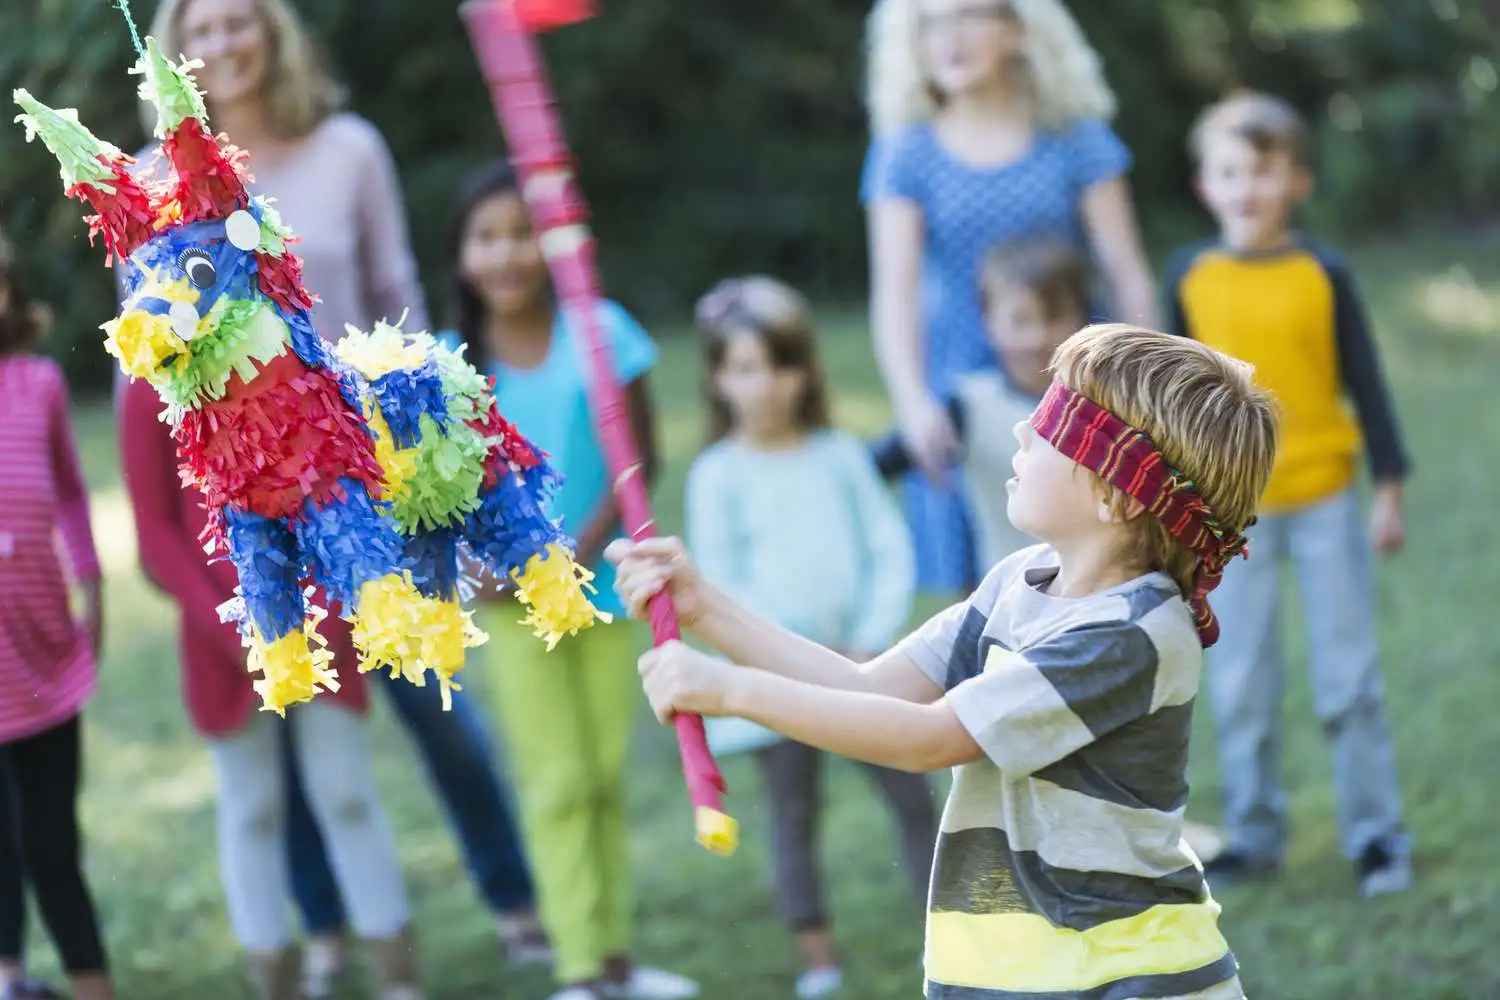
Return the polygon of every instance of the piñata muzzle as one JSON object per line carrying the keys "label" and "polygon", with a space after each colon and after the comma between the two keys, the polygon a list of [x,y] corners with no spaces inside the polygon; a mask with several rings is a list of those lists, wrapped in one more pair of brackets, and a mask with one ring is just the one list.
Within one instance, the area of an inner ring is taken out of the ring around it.
{"label": "pi\u00f1ata muzzle", "polygon": [[1220,631],[1207,596],[1218,585],[1229,560],[1240,554],[1248,556],[1248,538],[1222,524],[1195,484],[1171,466],[1149,436],[1056,379],[1029,421],[1033,430],[1059,452],[1142,505],[1148,515],[1162,523],[1172,537],[1198,557],[1198,567],[1190,593],[1186,594],[1203,647],[1213,646]]}

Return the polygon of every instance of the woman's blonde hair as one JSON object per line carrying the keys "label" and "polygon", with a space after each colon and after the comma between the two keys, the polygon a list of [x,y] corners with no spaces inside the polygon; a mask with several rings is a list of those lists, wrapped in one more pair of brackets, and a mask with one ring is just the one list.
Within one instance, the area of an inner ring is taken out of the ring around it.
{"label": "woman's blonde hair", "polygon": [[[266,36],[268,51],[262,93],[266,105],[268,126],[278,138],[300,138],[311,133],[317,126],[345,106],[347,91],[333,76],[313,36],[288,0],[251,0]],[[153,18],[150,31],[165,54],[176,59],[183,54],[182,16],[190,0],[162,0]],[[156,111],[148,104],[142,104],[142,119],[149,137],[156,125]]]}
{"label": "woman's blonde hair", "polygon": [[[1061,0],[1007,0],[1005,6],[1024,28],[1023,68],[1034,102],[1034,112],[1039,126],[1056,129],[1081,118],[1112,119],[1117,103],[1103,75],[1100,59]],[[941,99],[920,67],[919,0],[878,0],[867,20],[867,66],[866,99],[872,134],[886,136],[914,123],[930,119],[941,106]]]}

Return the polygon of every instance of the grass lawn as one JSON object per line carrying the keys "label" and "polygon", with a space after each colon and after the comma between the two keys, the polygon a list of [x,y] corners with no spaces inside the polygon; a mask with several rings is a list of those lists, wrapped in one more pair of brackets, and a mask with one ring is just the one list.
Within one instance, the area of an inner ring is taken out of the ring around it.
{"label": "grass lawn", "polygon": [[[1337,847],[1327,753],[1311,711],[1297,650],[1289,701],[1286,774],[1296,824],[1288,874],[1278,885],[1221,893],[1225,926],[1255,1000],[1438,1000],[1500,996],[1500,954],[1493,945],[1500,915],[1500,855],[1495,854],[1495,795],[1481,791],[1499,756],[1500,632],[1486,626],[1500,591],[1500,563],[1489,557],[1500,477],[1487,460],[1500,436],[1500,407],[1486,404],[1500,381],[1500,233],[1482,237],[1425,237],[1356,254],[1418,470],[1410,488],[1409,549],[1385,567],[1380,580],[1380,626],[1404,785],[1418,848],[1418,890],[1402,898],[1363,903]],[[109,407],[99,403],[82,407],[79,429],[95,499],[95,524],[109,576],[109,635],[101,692],[89,711],[86,817],[90,864],[124,998],[248,998],[225,918],[214,849],[212,779],[206,754],[179,706],[172,611],[137,574],[128,509],[118,479]],[[708,997],[759,1000],[788,997],[797,964],[790,940],[775,918],[766,886],[764,820],[755,774],[745,760],[726,761],[733,811],[743,824],[743,850],[721,861],[695,847],[670,734],[649,723],[644,708],[633,787],[633,848],[640,904],[639,955],[702,978]],[[377,720],[379,776],[418,911],[426,974],[433,998],[542,997],[550,985],[543,974],[507,972],[444,822],[404,740],[381,705]],[[833,765],[825,851],[839,934],[853,979],[848,996],[868,1000],[919,996],[920,917],[902,882],[886,818],[852,766]],[[663,523],[677,525],[682,479],[700,431],[695,358],[688,338],[663,337],[666,356],[656,384],[669,470],[659,497]],[[864,433],[880,429],[887,415],[862,326],[829,317],[826,346],[840,423]],[[1214,755],[1205,711],[1201,716],[1191,813],[1212,822],[1216,806]],[[37,971],[56,972],[40,928],[33,937]]]}

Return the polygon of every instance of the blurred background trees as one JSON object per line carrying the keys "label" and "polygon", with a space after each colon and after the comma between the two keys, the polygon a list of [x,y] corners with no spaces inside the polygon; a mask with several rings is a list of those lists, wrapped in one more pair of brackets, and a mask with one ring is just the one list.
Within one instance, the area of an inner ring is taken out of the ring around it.
{"label": "blurred background trees", "polygon": [[[864,231],[857,188],[867,139],[861,102],[863,21],[871,0],[603,0],[603,17],[548,37],[544,44],[585,191],[593,205],[608,293],[649,317],[680,315],[698,292],[729,271],[760,270],[789,277],[821,300],[858,300],[865,285]],[[1320,186],[1307,220],[1324,236],[1346,240],[1432,222],[1476,223],[1500,209],[1500,96],[1497,91],[1499,5],[1489,0],[1076,0],[1071,6],[1101,54],[1122,105],[1116,125],[1137,156],[1133,182],[1149,240],[1157,247],[1206,229],[1192,201],[1184,137],[1199,107],[1237,85],[1269,88],[1293,101],[1315,124]],[[393,148],[405,185],[414,239],[435,316],[444,313],[448,199],[457,179],[475,163],[502,151],[499,134],[458,17],[446,4],[380,0],[299,0],[354,94],[354,109],[376,122]],[[63,202],[54,160],[13,126],[0,129],[0,222],[12,236],[35,293],[56,305],[60,322],[48,346],[81,384],[104,384],[110,369],[95,326],[114,312],[110,277],[87,242],[77,203]],[[25,86],[53,105],[75,106],[91,129],[128,150],[141,144],[126,30],[108,0],[26,0],[0,13],[0,86]],[[156,4],[135,0],[143,29]]]}

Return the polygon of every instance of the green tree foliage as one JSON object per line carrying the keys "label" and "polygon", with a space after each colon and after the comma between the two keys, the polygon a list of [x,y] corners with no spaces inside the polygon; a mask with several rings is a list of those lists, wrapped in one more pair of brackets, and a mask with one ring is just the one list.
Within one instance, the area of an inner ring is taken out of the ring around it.
{"label": "green tree foliage", "polygon": [[[602,0],[603,17],[545,38],[543,44],[586,194],[594,210],[608,292],[648,315],[682,311],[695,295],[725,273],[757,269],[789,277],[817,297],[858,297],[865,281],[864,230],[857,190],[867,140],[862,105],[863,23],[871,0],[713,0]],[[1161,242],[1204,224],[1192,201],[1184,135],[1201,105],[1234,85],[1259,86],[1282,93],[1306,111],[1317,129],[1321,190],[1311,217],[1321,229],[1345,232],[1500,206],[1494,14],[1475,0],[1166,0],[1127,4],[1076,0],[1074,10],[1101,53],[1122,105],[1117,125],[1137,156],[1134,186],[1147,232]],[[299,0],[353,92],[355,108],[382,128],[400,165],[425,282],[436,314],[444,312],[450,193],[466,171],[503,147],[455,6],[386,0]],[[52,348],[76,376],[94,382],[109,372],[95,326],[113,311],[112,287],[98,248],[89,249],[76,203],[63,202],[52,159],[13,127],[0,129],[0,221],[11,231],[36,292],[57,305],[61,320]],[[55,106],[76,106],[94,131],[128,149],[140,143],[127,32],[108,0],[29,0],[0,14],[0,87],[25,86]],[[149,23],[153,0],[135,0],[139,21]]]}

